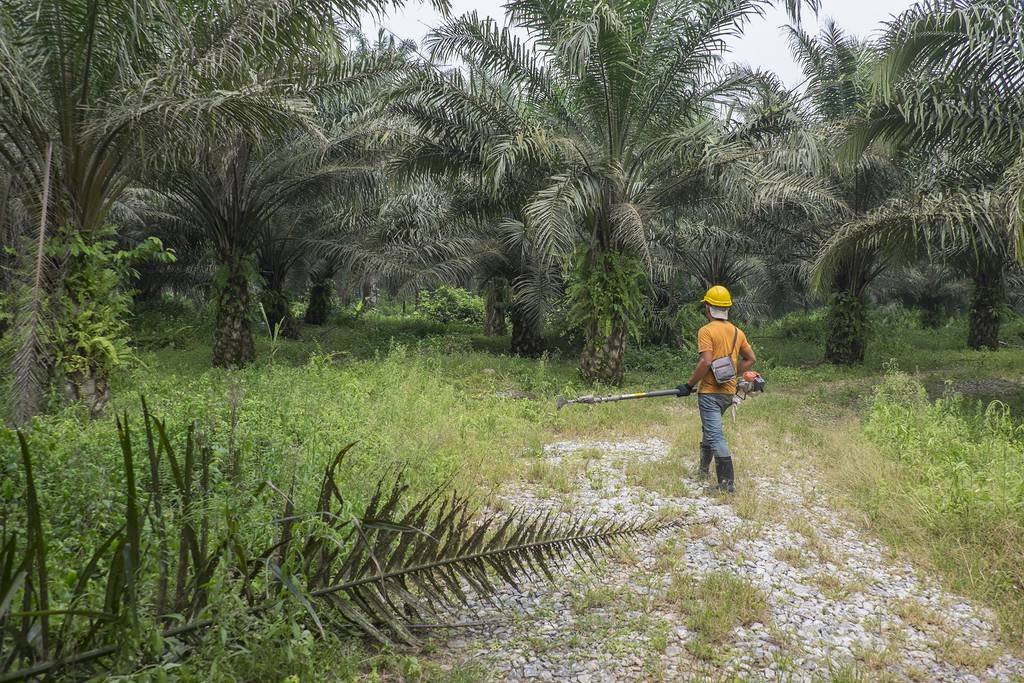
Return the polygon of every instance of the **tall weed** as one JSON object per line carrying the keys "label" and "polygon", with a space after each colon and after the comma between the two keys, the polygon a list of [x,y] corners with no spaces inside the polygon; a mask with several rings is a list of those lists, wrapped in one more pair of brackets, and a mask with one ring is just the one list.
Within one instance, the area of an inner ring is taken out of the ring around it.
{"label": "tall weed", "polygon": [[996,400],[983,409],[952,392],[935,401],[930,401],[922,385],[901,372],[890,372],[875,390],[865,422],[866,433],[894,463],[891,471],[880,481],[875,513],[888,519],[903,535],[928,552],[934,564],[945,568],[958,586],[981,593],[1001,614],[1009,633],[1018,640],[1024,632],[1024,428],[1017,424],[1006,405]]}

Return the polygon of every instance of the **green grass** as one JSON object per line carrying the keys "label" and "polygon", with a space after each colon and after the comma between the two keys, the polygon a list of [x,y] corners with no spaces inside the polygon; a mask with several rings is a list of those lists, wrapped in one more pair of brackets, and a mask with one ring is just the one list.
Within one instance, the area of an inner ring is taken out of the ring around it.
{"label": "green grass", "polygon": [[587,589],[573,601],[572,608],[574,612],[580,615],[584,614],[590,610],[607,608],[617,603],[621,597],[615,589],[607,586],[596,586]]}
{"label": "green grass", "polygon": [[930,402],[923,387],[902,374],[892,374],[876,389],[864,428],[884,461],[874,463],[873,475],[854,480],[861,489],[862,506],[890,540],[913,551],[946,576],[956,590],[979,596],[996,609],[1007,634],[1019,644],[1024,644],[1024,492],[1024,432],[1005,405],[994,403],[983,411],[955,396]]}
{"label": "green grass", "polygon": [[[538,457],[545,442],[569,438],[621,438],[659,436],[673,445],[668,459],[646,464],[625,463],[630,483],[671,495],[682,493],[680,480],[696,466],[700,424],[693,401],[668,399],[554,409],[554,396],[604,391],[580,385],[571,348],[558,345],[541,361],[503,356],[507,338],[485,338],[469,327],[446,327],[412,316],[370,314],[304,330],[301,341],[284,340],[271,358],[269,339],[258,337],[258,363],[240,372],[211,369],[206,314],[186,309],[165,318],[144,311],[137,321],[138,363],[114,377],[114,409],[103,419],[89,423],[77,409],[60,409],[37,419],[27,433],[34,453],[46,454],[37,465],[41,500],[51,535],[59,539],[50,550],[51,571],[63,586],[75,583],[70,567],[82,563],[119,515],[122,487],[113,415],[124,410],[138,428],[140,395],[145,395],[154,413],[165,419],[177,443],[191,419],[214,447],[214,468],[226,468],[237,457],[247,491],[266,480],[285,491],[294,478],[299,506],[310,507],[326,462],[342,447],[355,441],[340,482],[354,509],[364,505],[380,473],[402,471],[416,494],[447,481],[482,500],[504,481],[532,480],[556,497],[568,493],[594,453],[577,453],[556,469]],[[769,393],[746,402],[727,428],[742,494],[729,500],[747,519],[777,519],[786,512],[769,499],[742,488],[745,477],[810,466],[823,479],[834,502],[860,515],[865,527],[912,560],[943,577],[947,584],[997,609],[1009,642],[1021,643],[1024,621],[1021,451],[1018,424],[1024,349],[974,353],[963,350],[963,323],[930,332],[911,326],[872,342],[863,368],[839,368],[819,363],[823,341],[811,315],[749,332],[769,381]],[[386,678],[410,663],[369,659],[364,652],[317,641],[281,622],[275,646],[240,620],[228,630],[243,652],[212,642],[181,670],[184,680],[216,662],[222,678],[316,677],[332,667],[340,679],[376,671]],[[633,349],[627,359],[626,391],[676,386],[691,370],[691,355],[667,349]],[[702,634],[698,650],[748,616],[738,605],[718,604],[709,597],[716,591],[743,587],[702,585],[675,592]],[[18,524],[21,494],[13,432],[0,431],[0,467],[6,474],[0,487],[0,516]],[[255,522],[280,511],[280,498],[268,495],[239,506],[231,491],[216,491],[215,504],[234,507],[248,535],[269,534]],[[902,395],[883,377],[886,366],[907,371],[903,384],[926,388]],[[963,399],[934,402],[946,379],[969,390]],[[986,418],[976,407],[994,397],[1007,401],[1011,411]],[[814,559],[814,535],[804,534],[806,546],[787,560]],[[442,675],[424,662],[421,674],[400,674],[416,681]],[[524,400],[498,397],[509,389],[535,396]]]}
{"label": "green grass", "polygon": [[742,578],[725,572],[711,574],[699,580],[684,572],[678,572],[673,575],[666,599],[686,616],[686,625],[695,635],[685,645],[696,658],[707,661],[718,661],[724,659],[729,635],[736,627],[757,622],[765,623],[768,618],[767,600],[762,592]]}

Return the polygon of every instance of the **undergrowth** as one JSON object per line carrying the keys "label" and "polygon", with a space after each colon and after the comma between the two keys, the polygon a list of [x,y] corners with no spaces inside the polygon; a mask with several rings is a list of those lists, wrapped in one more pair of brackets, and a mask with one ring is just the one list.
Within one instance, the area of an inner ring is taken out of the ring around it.
{"label": "undergrowth", "polygon": [[1024,481],[1024,431],[1004,403],[992,402],[984,408],[953,393],[931,402],[921,384],[899,371],[889,374],[873,393],[865,424],[866,434],[891,462],[883,464],[883,474],[866,486],[864,501],[873,516],[898,543],[925,552],[929,560],[949,577],[956,589],[982,596],[998,611],[1009,637],[1024,644]]}
{"label": "undergrowth", "polygon": [[[37,475],[41,506],[45,509],[53,572],[70,588],[86,548],[95,547],[124,503],[112,414],[135,409],[143,393],[179,442],[192,418],[214,451],[214,467],[236,467],[245,489],[266,481],[285,491],[294,477],[296,505],[310,507],[325,463],[345,444],[359,442],[338,482],[355,508],[364,505],[380,472],[403,468],[413,493],[424,493],[448,479],[481,502],[503,481],[537,477],[557,495],[568,476],[534,462],[544,443],[563,438],[615,438],[660,436],[674,442],[673,461],[628,470],[632,481],[666,487],[697,464],[698,418],[691,402],[668,399],[553,410],[556,394],[619,393],[618,389],[582,386],[575,371],[575,351],[555,340],[544,359],[528,360],[506,356],[508,338],[484,338],[474,326],[440,324],[417,315],[386,315],[372,311],[318,328],[306,328],[300,340],[283,340],[272,357],[266,337],[257,340],[259,360],[246,370],[227,371],[209,368],[208,322],[203,312],[166,304],[138,312],[132,337],[140,342],[136,365],[114,374],[111,417],[92,421],[72,407],[36,419],[26,433],[33,452],[41,454]],[[954,320],[939,330],[923,330],[911,321],[897,335],[881,332],[872,338],[863,368],[837,368],[820,362],[824,325],[821,313],[799,314],[749,333],[770,392],[746,403],[727,429],[740,457],[738,481],[757,470],[812,460],[849,506],[866,511],[872,529],[891,545],[939,572],[953,588],[997,608],[1008,636],[1020,643],[1024,630],[1024,530],[1024,480],[1019,423],[1021,351],[1013,348],[977,354],[963,350],[963,322]],[[199,653],[175,670],[183,680],[201,680],[214,666],[223,676],[255,679],[272,670],[306,678],[374,676],[436,681],[447,675],[413,655],[375,654],[310,634],[282,619],[274,631],[249,632],[240,610],[222,639],[210,639]],[[629,347],[625,391],[676,386],[691,371],[692,355],[684,349]],[[14,433],[0,431],[0,513],[8,520],[18,497]],[[241,520],[280,513],[253,499],[241,506],[226,487],[213,492],[211,506],[239,508]],[[946,380],[975,388],[962,397],[936,391]],[[880,381],[882,368],[893,359],[910,372]],[[903,320],[898,310],[872,321],[895,330]],[[987,407],[991,398],[1004,398],[1013,408]],[[468,670],[449,675],[471,679],[480,673]],[[231,615],[232,604],[217,605]],[[1003,337],[1013,340],[1012,324]]]}

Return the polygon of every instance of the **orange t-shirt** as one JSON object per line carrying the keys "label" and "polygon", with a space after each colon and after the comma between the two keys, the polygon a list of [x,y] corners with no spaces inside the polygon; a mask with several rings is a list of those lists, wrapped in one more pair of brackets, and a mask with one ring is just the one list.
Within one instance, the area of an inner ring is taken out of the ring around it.
{"label": "orange t-shirt", "polygon": [[[737,367],[740,350],[748,343],[743,331],[728,321],[715,320],[705,325],[698,331],[697,340],[697,349],[699,354],[710,350],[713,359],[725,356],[731,355],[734,363]],[[732,394],[736,393],[736,379],[720,385],[716,380],[713,373],[709,370],[700,383],[697,393],[711,393]]]}

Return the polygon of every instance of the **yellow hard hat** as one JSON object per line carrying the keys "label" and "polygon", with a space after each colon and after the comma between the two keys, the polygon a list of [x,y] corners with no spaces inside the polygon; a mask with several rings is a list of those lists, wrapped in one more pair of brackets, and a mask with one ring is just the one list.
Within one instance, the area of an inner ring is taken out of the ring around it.
{"label": "yellow hard hat", "polygon": [[709,288],[701,302],[715,307],[728,308],[732,306],[732,300],[730,292],[724,286],[716,285]]}

